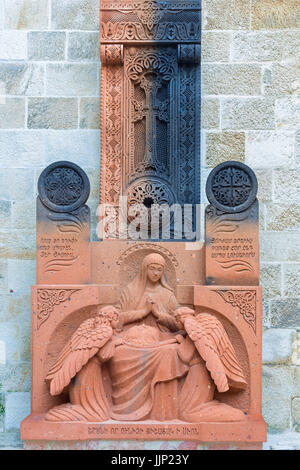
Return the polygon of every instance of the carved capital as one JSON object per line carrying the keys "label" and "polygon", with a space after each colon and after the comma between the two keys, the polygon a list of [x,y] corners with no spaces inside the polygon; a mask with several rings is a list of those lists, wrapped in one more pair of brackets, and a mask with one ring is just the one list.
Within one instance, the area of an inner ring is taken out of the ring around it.
{"label": "carved capital", "polygon": [[197,44],[189,44],[191,45],[183,44],[179,44],[178,47],[178,62],[182,64],[200,64],[201,60],[201,46]]}
{"label": "carved capital", "polygon": [[107,65],[122,65],[124,61],[124,58],[123,45],[117,44],[112,44],[110,45],[102,45],[100,48],[100,56],[102,64]]}

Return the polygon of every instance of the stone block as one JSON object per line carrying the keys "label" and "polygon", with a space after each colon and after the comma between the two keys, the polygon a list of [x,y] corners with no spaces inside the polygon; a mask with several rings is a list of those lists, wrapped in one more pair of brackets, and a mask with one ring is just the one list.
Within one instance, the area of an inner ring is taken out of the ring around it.
{"label": "stone block", "polygon": [[258,131],[254,132],[247,132],[246,145],[246,162],[251,168],[256,169],[283,167],[289,166],[293,163],[294,149],[294,133],[290,131]]}
{"label": "stone block", "polygon": [[[300,280],[300,264],[294,263],[296,264],[284,264],[283,266],[284,280],[283,291],[283,295],[287,297],[293,297],[299,288]],[[299,325],[300,327],[300,323],[299,321]]]}
{"label": "stone block", "polygon": [[297,431],[299,432],[300,430],[300,397],[294,397],[292,401],[292,423],[296,430]]}
{"label": "stone block", "polygon": [[[299,366],[300,366],[300,331],[298,327],[298,331],[293,335],[292,352],[292,364]],[[295,393],[298,394],[297,390]]]}
{"label": "stone block", "polygon": [[20,327],[17,325],[9,322],[5,322],[1,321],[0,326],[0,340],[5,343],[6,359],[7,362],[14,363],[18,362],[20,359],[20,342],[19,344],[20,336]]}
{"label": "stone block", "polygon": [[68,51],[68,59],[78,61],[100,61],[99,52],[99,32],[69,32]]}
{"label": "stone block", "polygon": [[254,32],[235,32],[233,36],[232,49],[232,60],[239,62],[250,62],[254,61],[265,62],[271,61],[284,62],[293,59],[298,59],[300,52],[300,31],[256,31]]}
{"label": "stone block", "polygon": [[0,382],[2,386],[2,392],[30,392],[30,384],[31,380],[30,373],[30,362],[7,362],[6,365],[0,364]]}
{"label": "stone block", "polygon": [[50,0],[4,0],[5,8],[5,15],[4,26],[8,29],[28,29],[33,30],[46,29],[48,28],[49,16],[48,17],[49,10],[48,5]]}
{"label": "stone block", "polygon": [[298,170],[292,169],[288,170],[274,170],[274,202],[283,203],[300,203],[300,175]]}
{"label": "stone block", "polygon": [[297,29],[299,26],[300,5],[298,0],[253,0],[251,7],[251,26],[253,30],[268,30]]}
{"label": "stone block", "polygon": [[268,298],[272,298],[277,297],[281,295],[281,264],[262,264],[260,270],[261,282],[263,289],[264,295],[268,297]]}
{"label": "stone block", "polygon": [[288,431],[281,433],[269,433],[267,442],[263,446],[263,450],[300,450],[300,445],[299,434],[296,432],[289,432]]}
{"label": "stone block", "polygon": [[5,30],[7,31],[0,31],[0,42],[1,46],[0,51],[0,60],[23,60],[27,59],[27,34],[22,31],[11,31]]}
{"label": "stone block", "polygon": [[289,429],[291,416],[291,397],[293,393],[293,372],[290,367],[284,366],[277,366],[265,365],[263,368],[263,416],[267,424],[269,429],[278,432]]}
{"label": "stone block", "polygon": [[300,163],[300,131],[296,132],[295,152],[295,157],[296,163],[299,167]]}
{"label": "stone block", "polygon": [[292,342],[293,338],[294,330],[290,329],[269,329],[263,333],[263,364],[282,364],[290,362],[292,353]]}
{"label": "stone block", "polygon": [[276,127],[279,129],[285,129],[298,130],[299,126],[300,118],[300,97],[289,97],[285,98],[281,98],[276,100],[275,113],[275,117]]}
{"label": "stone block", "polygon": [[[34,182],[34,168],[28,169],[20,168],[16,171],[15,169],[1,168],[0,179],[0,199],[11,200],[17,200],[26,201],[30,199],[32,200],[35,191]],[[3,167],[8,165],[3,158]],[[10,158],[8,155],[8,161]],[[1,135],[0,140],[1,142]]]}
{"label": "stone block", "polygon": [[229,32],[207,31],[203,31],[202,42],[202,61],[207,62],[228,62],[230,57],[231,34]]}
{"label": "stone block", "polygon": [[4,1],[2,0],[0,2],[0,29],[3,29],[4,25]]}
{"label": "stone block", "polygon": [[300,231],[300,205],[294,204],[277,204],[271,203],[266,206],[267,230],[274,231]]}
{"label": "stone block", "polygon": [[[91,208],[90,200],[91,201],[95,200],[99,203],[99,189],[100,173],[100,169],[90,168],[85,168],[85,171],[88,177],[90,182],[91,190],[89,199],[87,203],[87,205]],[[91,209],[91,215],[93,215],[93,211]],[[91,228],[93,227],[93,223],[91,223]]]}
{"label": "stone block", "polygon": [[250,25],[250,0],[206,0],[203,2],[204,20],[203,25],[205,29],[214,30],[218,29],[225,30],[230,30],[249,29]]}
{"label": "stone block", "polygon": [[8,228],[10,228],[11,224],[11,202],[9,201],[4,200],[0,200],[0,224],[3,229]]}
{"label": "stone block", "polygon": [[255,169],[255,173],[258,181],[258,199],[260,203],[263,203],[268,202],[272,200],[272,181],[273,177],[272,174],[272,170],[259,170]]}
{"label": "stone block", "polygon": [[234,98],[224,99],[222,103],[221,122],[222,129],[230,129],[234,130],[247,129],[251,130],[270,129],[274,129],[274,101],[270,98],[251,98]]}
{"label": "stone block", "polygon": [[20,422],[30,413],[30,392],[19,392],[15,393],[13,392],[11,393],[6,393],[6,404],[5,423],[5,427],[6,431],[14,431],[19,429]]}
{"label": "stone block", "polygon": [[206,134],[206,166],[210,167],[214,167],[221,163],[230,160],[239,161],[244,162],[245,156],[245,132],[211,132]]}
{"label": "stone block", "polygon": [[264,79],[264,95],[268,96],[281,97],[289,95],[300,96],[300,64],[297,58],[295,63],[283,64],[273,64],[270,68],[270,73],[267,73]]}
{"label": "stone block", "polygon": [[202,69],[202,90],[204,94],[213,95],[243,95],[247,96],[252,95],[259,95],[261,92],[261,65],[243,64],[203,64]]}
{"label": "stone block", "polygon": [[28,102],[28,114],[27,125],[29,129],[76,129],[78,126],[78,102],[76,98],[30,98]]}
{"label": "stone block", "polygon": [[5,411],[5,394],[1,393],[0,394],[0,434],[3,433],[4,429],[4,425]]}
{"label": "stone block", "polygon": [[35,285],[35,261],[31,260],[8,259],[8,289],[10,294],[17,295],[23,294],[24,295],[30,295],[31,285]]}
{"label": "stone block", "polygon": [[260,241],[261,253],[261,260],[264,262],[286,262],[290,261],[295,262],[300,261],[300,241],[298,233],[290,232],[285,232],[265,232],[261,233]]}
{"label": "stone block", "polygon": [[35,232],[31,231],[11,230],[9,238],[6,233],[8,232],[0,231],[0,258],[25,259],[35,259]]}
{"label": "stone block", "polygon": [[29,96],[27,95],[41,96],[44,92],[44,69],[42,65],[29,63],[19,62],[14,63],[8,62],[2,62],[0,65],[0,82],[7,95],[22,95]]}
{"label": "stone block", "polygon": [[272,300],[271,302],[270,323],[272,327],[277,328],[299,328],[300,303],[300,299],[294,298],[287,298],[280,300]]}
{"label": "stone block", "polygon": [[1,258],[0,263],[0,292],[3,293],[7,292],[7,260],[2,260]]}
{"label": "stone block", "polygon": [[[24,130],[14,131],[4,131],[0,131],[0,166],[12,170],[18,168],[26,169],[31,172],[33,168],[39,167],[43,167],[45,163],[45,133],[38,131],[33,131],[29,132]],[[26,187],[26,183],[23,181],[21,188],[15,188],[9,191],[21,196],[21,190]],[[12,182],[14,178],[15,171],[11,171],[9,172]],[[25,175],[22,169],[20,173],[24,179]],[[31,195],[33,189],[32,187],[29,194]],[[26,192],[23,198],[27,197]],[[29,181],[32,182],[32,177]],[[19,169],[17,173],[19,175]]]}
{"label": "stone block", "polygon": [[70,29],[95,31],[99,29],[99,0],[87,0],[83,1],[79,0],[70,0],[67,2],[63,2],[60,0],[52,0],[52,29]]}
{"label": "stone block", "polygon": [[45,31],[41,32],[32,32],[28,33],[28,60],[40,61],[38,60],[49,61],[53,60],[57,61],[65,59],[65,54],[66,32],[60,32],[54,31],[48,32]]}
{"label": "stone block", "polygon": [[6,344],[2,339],[0,342],[0,366],[6,364]]}
{"label": "stone block", "polygon": [[13,201],[12,204],[12,209],[11,224],[14,229],[28,229],[35,230],[36,221],[35,220],[36,215],[35,208],[35,203],[31,202]]}
{"label": "stone block", "polygon": [[50,132],[46,134],[45,148],[46,158],[46,164],[50,164],[56,161],[63,160],[72,161],[80,166],[88,168],[94,168],[99,166],[100,162],[99,156],[100,154],[100,134],[99,130],[72,130],[66,131],[60,130],[55,132]]}
{"label": "stone block", "polygon": [[4,103],[0,105],[0,129],[14,129],[25,128],[25,98],[14,98],[6,97]]}
{"label": "stone block", "polygon": [[202,101],[201,108],[201,125],[203,129],[215,129],[219,128],[220,115],[220,103],[218,98],[211,98],[203,97],[201,101]]}
{"label": "stone block", "polygon": [[80,128],[87,129],[100,129],[100,103],[98,98],[82,98],[80,101]]}
{"label": "stone block", "polygon": [[11,293],[7,294],[5,300],[5,309],[3,312],[3,321],[16,321],[21,324],[26,322],[27,324],[30,313],[30,294],[26,295],[26,291],[20,294],[11,295]]}
{"label": "stone block", "polygon": [[99,96],[98,83],[98,72],[99,66],[96,64],[48,64],[46,68],[46,91],[47,95],[54,96]]}

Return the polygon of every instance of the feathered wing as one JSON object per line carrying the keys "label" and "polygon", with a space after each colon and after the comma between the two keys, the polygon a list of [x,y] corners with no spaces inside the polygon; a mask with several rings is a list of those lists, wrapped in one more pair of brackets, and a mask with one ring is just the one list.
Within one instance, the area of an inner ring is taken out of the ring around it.
{"label": "feathered wing", "polygon": [[59,395],[63,390],[69,384],[71,380],[83,367],[109,340],[112,337],[113,331],[111,327],[106,325],[97,324],[94,319],[88,319],[80,325],[67,344],[60,353],[56,361],[47,374],[46,380],[50,381],[50,391],[51,395]]}
{"label": "feathered wing", "polygon": [[233,347],[221,322],[211,315],[207,314],[201,314],[196,317],[188,316],[184,322],[185,328],[189,336],[194,343],[200,355],[204,361],[219,392],[224,392],[228,391],[230,386],[235,388],[244,389],[247,384],[242,370]]}

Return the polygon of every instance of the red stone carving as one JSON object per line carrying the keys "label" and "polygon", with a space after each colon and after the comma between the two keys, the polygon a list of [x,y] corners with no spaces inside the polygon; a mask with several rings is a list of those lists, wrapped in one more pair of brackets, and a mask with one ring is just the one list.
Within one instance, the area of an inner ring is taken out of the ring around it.
{"label": "red stone carving", "polygon": [[[73,335],[49,370],[46,378],[50,383],[50,395],[59,395],[68,386],[70,403],[51,409],[45,418],[50,421],[105,421],[112,418],[121,421],[133,421],[151,419],[162,421],[176,418],[189,422],[217,421],[221,422],[245,420],[245,416],[241,411],[213,399],[216,385],[219,392],[226,392],[231,388],[245,388],[246,382],[234,350],[221,323],[211,315],[201,314],[195,317],[192,309],[178,308],[178,302],[164,275],[165,259],[160,255],[155,253],[146,256],[136,277],[124,290],[118,303],[119,315],[114,307],[101,308],[97,317],[86,320]],[[106,363],[111,388],[106,389],[103,368]],[[75,383],[69,382],[76,376]],[[170,404],[170,392],[173,398]],[[180,322],[176,323],[175,315]]]}
{"label": "red stone carving", "polygon": [[77,289],[37,289],[38,305],[38,310],[37,314],[38,322],[37,328],[38,326],[38,330],[42,324],[47,320],[53,311],[55,307],[66,301],[70,298],[73,293],[77,291]]}
{"label": "red stone carving", "polygon": [[256,332],[256,295],[255,291],[245,291],[241,290],[237,291],[227,291],[219,290],[215,291],[225,300],[225,302],[230,303],[233,307],[237,307],[240,313],[246,322],[253,328],[254,332]]}

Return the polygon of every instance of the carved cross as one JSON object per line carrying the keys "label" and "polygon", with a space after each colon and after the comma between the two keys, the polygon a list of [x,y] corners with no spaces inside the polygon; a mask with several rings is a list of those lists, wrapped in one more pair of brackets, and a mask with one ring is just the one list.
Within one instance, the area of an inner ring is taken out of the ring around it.
{"label": "carved cross", "polygon": [[162,80],[158,77],[154,79],[152,78],[154,77],[148,78],[144,75],[140,82],[140,86],[145,92],[146,98],[145,103],[135,100],[132,101],[134,110],[133,117],[133,122],[141,121],[144,117],[146,120],[146,153],[144,157],[144,161],[149,166],[157,169],[158,164],[156,151],[157,135],[157,119],[163,122],[169,123],[169,99],[161,101],[157,99],[157,92],[163,85]]}

